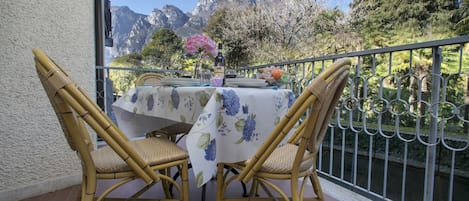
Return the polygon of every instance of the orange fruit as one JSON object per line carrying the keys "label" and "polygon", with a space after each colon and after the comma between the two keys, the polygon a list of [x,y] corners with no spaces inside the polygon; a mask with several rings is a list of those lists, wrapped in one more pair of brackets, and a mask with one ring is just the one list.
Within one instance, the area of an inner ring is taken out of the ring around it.
{"label": "orange fruit", "polygon": [[278,69],[274,69],[273,71],[272,69],[271,75],[273,78],[277,80],[281,78],[282,74],[282,71]]}

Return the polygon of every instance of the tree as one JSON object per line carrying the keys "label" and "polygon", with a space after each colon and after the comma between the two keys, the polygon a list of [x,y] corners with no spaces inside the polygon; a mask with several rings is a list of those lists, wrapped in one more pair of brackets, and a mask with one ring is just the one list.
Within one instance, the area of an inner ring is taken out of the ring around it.
{"label": "tree", "polygon": [[451,19],[452,14],[456,7],[455,1],[447,0],[354,0],[351,5],[351,24],[364,39],[364,49],[384,47],[422,41],[439,39],[454,36],[454,26],[455,21]]}
{"label": "tree", "polygon": [[271,0],[269,1],[263,1],[253,5],[238,5],[217,11],[214,16],[210,19],[205,30],[212,38],[220,39],[224,45],[224,53],[226,57],[228,65],[239,66],[250,64],[270,62],[282,60],[299,58],[305,55],[300,51],[309,43],[305,42],[311,39],[313,32],[310,26],[321,9],[323,9],[317,2],[308,0],[294,0],[280,1]]}
{"label": "tree", "polygon": [[[132,71],[120,70],[110,70],[109,75],[110,79],[113,80],[113,90],[118,94],[122,94],[126,91],[134,86],[134,82],[137,76],[136,72]],[[110,66],[115,67],[133,67],[142,66],[143,58],[140,54],[134,53],[130,54],[129,54],[118,57],[110,64]]]}
{"label": "tree", "polygon": [[462,0],[462,2],[457,6],[459,6],[455,11],[452,16],[453,19],[457,21],[457,22],[455,25],[456,32],[458,35],[462,35],[469,34],[469,0]]}
{"label": "tree", "polygon": [[224,21],[226,20],[226,14],[228,11],[226,7],[221,7],[214,12],[203,29],[203,32],[207,34],[212,39],[216,42],[220,42],[223,41],[223,30],[227,25],[228,22]]}
{"label": "tree", "polygon": [[336,7],[337,8],[322,10],[317,17],[312,23],[311,25],[314,31],[314,40],[310,41],[307,45],[307,47],[312,47],[311,52],[314,52],[316,54],[310,56],[321,56],[333,53],[335,54],[349,52],[361,48],[361,38],[350,28],[348,19],[345,13]]}
{"label": "tree", "polygon": [[152,36],[151,42],[144,47],[142,51],[142,55],[146,64],[158,66],[161,69],[176,69],[180,68],[181,58],[182,53],[183,55],[183,44],[182,39],[178,36],[172,31],[168,29],[161,29]]}

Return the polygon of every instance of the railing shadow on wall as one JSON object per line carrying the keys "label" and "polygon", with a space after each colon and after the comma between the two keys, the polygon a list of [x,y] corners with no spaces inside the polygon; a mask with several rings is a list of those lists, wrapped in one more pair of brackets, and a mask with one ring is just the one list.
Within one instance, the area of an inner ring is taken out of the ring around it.
{"label": "railing shadow on wall", "polygon": [[[348,86],[336,109],[335,117],[329,124],[330,129],[320,150],[317,168],[323,177],[375,200],[465,200],[469,195],[466,190],[469,186],[469,89],[469,36],[454,38],[341,54],[254,66],[244,67],[237,69],[238,75],[254,78],[260,68],[275,66],[290,74],[290,87],[297,94],[301,93],[305,86],[326,67],[337,59],[350,56],[353,60]],[[105,91],[96,93],[105,99],[105,109],[111,117],[110,106],[122,89],[116,90],[115,84],[127,83],[127,87],[132,87],[132,83],[137,75],[146,71],[165,73],[169,76],[181,76],[183,71],[152,70],[137,68],[96,67],[105,70],[108,79],[105,83]]]}

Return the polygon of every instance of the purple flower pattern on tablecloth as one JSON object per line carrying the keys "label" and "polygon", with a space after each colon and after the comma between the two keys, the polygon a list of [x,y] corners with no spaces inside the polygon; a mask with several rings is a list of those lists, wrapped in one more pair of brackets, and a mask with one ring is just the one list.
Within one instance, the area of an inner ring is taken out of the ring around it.
{"label": "purple flower pattern on tablecloth", "polygon": [[216,157],[216,140],[214,139],[212,139],[208,145],[205,150],[205,159],[210,161],[214,161]]}
{"label": "purple flower pattern on tablecloth", "polygon": [[153,95],[150,95],[147,100],[147,107],[148,111],[151,111],[153,108],[154,104],[154,100]]}
{"label": "purple flower pattern on tablecloth", "polygon": [[293,104],[295,100],[295,96],[294,96],[293,92],[289,91],[288,94],[288,108],[290,108]]}
{"label": "purple flower pattern on tablecloth", "polygon": [[189,109],[189,111],[192,111],[193,106],[194,102],[194,98],[192,97],[187,97],[186,99],[185,97],[184,103],[185,101],[184,106],[184,107]]}
{"label": "purple flower pattern on tablecloth", "polygon": [[226,114],[232,116],[236,115],[239,111],[240,105],[239,98],[235,92],[234,90],[223,90],[222,94],[223,106],[225,109]]}
{"label": "purple flower pattern on tablecloth", "polygon": [[177,93],[176,88],[173,88],[171,94],[171,100],[173,108],[178,109],[179,105],[180,98],[178,92]]}
{"label": "purple flower pattern on tablecloth", "polygon": [[248,106],[249,105],[243,105],[242,108],[243,114],[248,114],[249,111]]}
{"label": "purple flower pattern on tablecloth", "polygon": [[245,122],[243,129],[243,139],[246,141],[251,141],[254,133],[254,131],[256,127],[255,114],[251,114],[250,116],[249,114]]}
{"label": "purple flower pattern on tablecloth", "polygon": [[217,129],[217,131],[221,136],[225,136],[226,134],[231,132],[231,131],[228,127],[224,121]]}
{"label": "purple flower pattern on tablecloth", "polygon": [[132,95],[131,100],[132,103],[136,103],[136,102],[138,98],[138,91],[134,91],[136,92]]}
{"label": "purple flower pattern on tablecloth", "polygon": [[274,98],[275,109],[278,110],[284,105],[282,95],[276,95]]}
{"label": "purple flower pattern on tablecloth", "polygon": [[157,103],[157,107],[162,107],[160,106],[164,105],[164,98],[162,96],[158,96]]}
{"label": "purple flower pattern on tablecloth", "polygon": [[205,110],[204,112],[200,114],[198,120],[199,122],[203,122],[204,123],[212,117],[212,113],[207,113]]}

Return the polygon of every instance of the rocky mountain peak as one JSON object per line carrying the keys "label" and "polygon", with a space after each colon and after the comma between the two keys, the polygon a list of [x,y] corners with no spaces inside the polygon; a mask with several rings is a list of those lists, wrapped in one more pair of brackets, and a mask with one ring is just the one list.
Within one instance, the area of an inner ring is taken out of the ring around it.
{"label": "rocky mountain peak", "polygon": [[189,16],[183,12],[183,11],[176,7],[172,5],[167,5],[163,7],[163,13],[164,13],[168,20],[167,22],[171,25],[171,28],[176,29],[183,26],[189,19]]}
{"label": "rocky mountain peak", "polygon": [[168,23],[167,25],[168,19],[168,18],[163,11],[160,10],[156,8],[146,17],[146,21],[152,25],[154,26],[163,27],[169,27]]}

